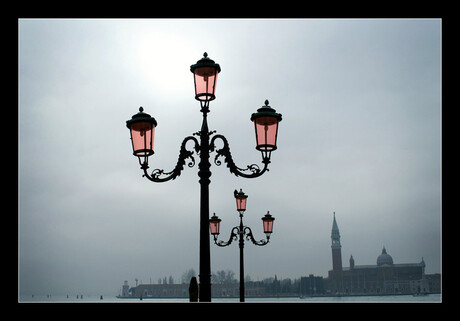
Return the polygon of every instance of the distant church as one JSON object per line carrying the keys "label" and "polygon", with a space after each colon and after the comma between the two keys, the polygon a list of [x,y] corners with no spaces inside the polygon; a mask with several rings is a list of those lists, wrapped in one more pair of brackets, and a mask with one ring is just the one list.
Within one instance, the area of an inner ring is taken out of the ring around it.
{"label": "distant church", "polygon": [[377,258],[376,265],[355,265],[353,255],[349,260],[349,267],[343,267],[341,251],[340,234],[334,212],[331,236],[332,243],[331,247],[332,251],[332,270],[328,271],[328,277],[324,279],[324,287],[326,292],[332,294],[405,294],[412,293],[419,294],[436,292],[440,292],[440,274],[425,275],[425,263],[422,257],[421,263],[416,263],[394,264],[392,258],[383,246],[382,252]]}

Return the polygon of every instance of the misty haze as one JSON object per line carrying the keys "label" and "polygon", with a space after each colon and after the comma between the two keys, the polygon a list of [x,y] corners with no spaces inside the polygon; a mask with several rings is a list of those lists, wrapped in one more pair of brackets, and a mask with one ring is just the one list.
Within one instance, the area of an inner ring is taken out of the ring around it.
{"label": "misty haze", "polygon": [[[239,223],[233,191],[242,188],[248,196],[244,220],[258,240],[265,238],[261,218],[268,211],[276,218],[269,244],[258,247],[248,242],[244,249],[245,277],[262,291],[301,291],[303,284],[321,279],[326,293],[353,291],[387,291],[366,284],[380,265],[387,264],[395,274],[417,280],[423,274],[434,278],[441,273],[441,25],[440,19],[323,19],[160,19],[156,20],[80,19],[19,19],[19,135],[18,288],[20,300],[50,296],[112,297],[122,294],[124,282],[128,280],[129,290],[137,285],[184,284],[187,292],[190,278],[199,274],[199,225],[200,189],[197,165],[185,168],[177,179],[157,184],[146,179],[133,152],[126,121],[142,107],[159,122],[155,130],[155,153],[149,159],[150,170],[160,168],[170,172],[176,164],[183,139],[200,130],[202,116],[194,91],[194,79],[189,67],[206,53],[222,67],[207,119],[210,130],[226,136],[236,165],[261,164],[261,153],[257,150],[252,115],[268,99],[271,107],[283,115],[278,132],[277,150],[272,153],[268,172],[258,178],[246,179],[231,174],[224,163],[217,167],[211,152],[210,212],[222,219],[220,239],[227,240],[233,227]],[[215,287],[228,282],[238,287],[239,273],[238,241],[227,247],[216,247],[211,236],[211,266]],[[419,283],[392,283],[392,291],[412,291]],[[330,289],[327,281],[339,273],[342,281]],[[337,270],[339,250],[342,269]],[[351,271],[351,257],[356,272]]]}

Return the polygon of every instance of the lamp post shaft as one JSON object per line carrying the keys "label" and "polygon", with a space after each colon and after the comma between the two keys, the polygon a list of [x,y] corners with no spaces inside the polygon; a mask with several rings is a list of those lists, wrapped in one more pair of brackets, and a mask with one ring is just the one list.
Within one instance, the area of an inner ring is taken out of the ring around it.
{"label": "lamp post shaft", "polygon": [[199,287],[199,302],[211,302],[211,273],[210,250],[209,223],[209,188],[211,172],[210,170],[209,153],[209,131],[207,123],[207,115],[208,109],[203,109],[203,121],[200,136],[201,140],[200,149],[200,159],[198,176],[200,177],[199,181],[200,185],[200,242],[199,277],[200,282]]}
{"label": "lamp post shaft", "polygon": [[240,214],[240,225],[239,230],[240,236],[239,240],[240,256],[240,302],[244,302],[245,300],[244,275],[244,237],[243,239],[244,233],[244,228],[242,220],[242,214]]}

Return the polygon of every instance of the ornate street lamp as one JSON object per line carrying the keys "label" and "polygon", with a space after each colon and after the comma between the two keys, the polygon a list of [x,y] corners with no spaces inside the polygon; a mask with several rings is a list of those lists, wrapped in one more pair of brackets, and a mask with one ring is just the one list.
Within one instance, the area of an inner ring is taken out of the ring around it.
{"label": "ornate street lamp", "polygon": [[276,219],[270,215],[268,210],[264,217],[262,217],[264,232],[267,236],[268,239],[273,231],[273,221]]}
{"label": "ornate street lamp", "polygon": [[251,117],[251,121],[253,121],[255,126],[256,140],[257,145],[256,149],[262,152],[263,159],[270,159],[271,152],[277,149],[277,144],[278,124],[282,119],[282,115],[278,113],[272,108],[268,105],[270,101],[266,100],[265,105],[257,110],[257,113],[253,113]]}
{"label": "ornate street lamp", "polygon": [[[222,135],[208,129],[207,118],[209,111],[209,102],[215,99],[215,92],[218,73],[221,71],[221,67],[208,57],[206,52],[204,57],[189,67],[194,76],[195,92],[195,99],[200,101],[201,111],[203,116],[201,130],[185,138],[182,142],[177,163],[172,171],[166,172],[162,169],[155,169],[149,173],[148,157],[153,155],[154,131],[157,126],[156,120],[144,112],[141,106],[140,111],[125,123],[130,130],[133,148],[133,154],[137,156],[145,177],[154,182],[165,182],[174,179],[180,175],[186,163],[188,167],[193,167],[195,163],[194,153],[199,155],[198,173],[200,186],[200,247],[199,298],[201,302],[211,302],[210,238],[209,233],[209,188],[211,172],[210,153],[215,151],[214,163],[218,166],[222,165],[221,156],[229,169],[234,175],[249,178],[256,178],[268,171],[268,164],[270,163],[271,151],[275,150],[278,130],[278,124],[281,119],[281,114],[277,114],[275,110],[268,106],[268,101],[252,115],[251,120],[255,123],[257,144],[256,149],[262,152],[262,161],[264,165],[262,169],[256,164],[249,165],[244,168],[236,166],[232,157],[227,139]],[[217,149],[216,143],[217,139],[221,139],[222,147]],[[193,142],[193,150],[186,149],[189,142]],[[245,199],[240,202],[245,207]],[[199,140],[193,136],[199,136]]]}
{"label": "ornate street lamp", "polygon": [[240,213],[245,211],[246,209],[246,201],[248,196],[244,194],[244,193],[240,188],[240,192],[237,192],[237,190],[234,191],[234,196],[236,200],[237,210]]}
{"label": "ornate street lamp", "polygon": [[219,65],[209,58],[207,53],[205,51],[204,57],[195,64],[190,67],[191,72],[194,73],[195,91],[195,99],[203,102],[207,102],[211,101],[215,99],[215,91],[217,78],[218,74],[221,70]]}
{"label": "ornate street lamp", "polygon": [[147,165],[149,156],[154,154],[153,146],[154,140],[154,134],[155,128],[157,124],[156,120],[148,114],[143,112],[143,107],[139,107],[139,113],[132,116],[131,120],[128,120],[126,125],[130,130],[131,137],[133,150],[133,154],[139,158],[139,162],[142,167],[142,163],[143,164]]}
{"label": "ornate street lamp", "polygon": [[[266,240],[256,241],[253,236],[251,228],[243,225],[243,215],[246,208],[246,199],[247,197],[240,188],[240,192],[234,191],[234,195],[237,201],[237,211],[239,212],[240,222],[239,226],[232,227],[230,238],[227,242],[221,241],[223,240],[218,241],[218,236],[220,233],[220,224],[221,220],[214,214],[209,221],[211,234],[213,235],[215,244],[221,247],[229,246],[234,240],[237,240],[239,234],[240,262],[240,302],[245,302],[244,291],[244,236],[254,244],[259,246],[263,246],[269,243],[271,233],[273,232],[273,221],[276,219],[267,212],[264,217],[262,217],[264,232],[266,235]],[[244,199],[244,208],[238,201]]]}
{"label": "ornate street lamp", "polygon": [[219,235],[220,233],[220,225],[221,219],[218,218],[214,213],[212,217],[211,217],[209,221],[210,225],[211,234],[214,235]]}

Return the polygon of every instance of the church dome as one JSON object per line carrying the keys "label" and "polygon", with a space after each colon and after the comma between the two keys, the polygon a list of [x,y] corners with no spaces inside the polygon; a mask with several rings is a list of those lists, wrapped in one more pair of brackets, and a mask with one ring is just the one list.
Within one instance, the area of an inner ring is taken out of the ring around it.
{"label": "church dome", "polygon": [[387,253],[385,247],[383,247],[381,255],[378,256],[377,260],[377,264],[378,266],[385,265],[393,265],[393,261],[392,257],[388,254]]}

